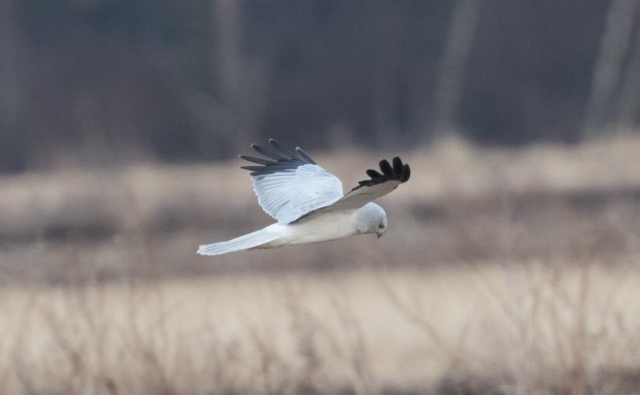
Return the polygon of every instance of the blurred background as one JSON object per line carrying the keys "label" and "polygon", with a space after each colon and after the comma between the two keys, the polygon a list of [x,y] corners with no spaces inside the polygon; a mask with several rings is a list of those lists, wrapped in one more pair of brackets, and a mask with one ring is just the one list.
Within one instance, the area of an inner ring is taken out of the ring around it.
{"label": "blurred background", "polygon": [[354,1],[276,1],[66,0],[54,2],[2,0],[0,52],[1,170],[6,173],[66,166],[107,166],[146,159],[163,162],[196,162],[226,159],[247,148],[247,143],[273,137],[317,151],[350,145],[368,149],[417,147],[453,133],[481,145],[518,146],[537,142],[572,143],[637,126],[640,106],[640,52],[636,1],[627,0],[523,1]]}
{"label": "blurred background", "polygon": [[[265,1],[261,0],[0,0],[0,392],[10,394],[487,394],[630,394],[640,388],[640,0]],[[382,239],[362,237],[328,243],[204,258],[194,254],[198,246],[235,237],[273,222],[260,208],[238,154],[251,154],[250,143],[265,144],[270,137],[290,148],[301,146],[350,190],[380,159],[398,155],[412,167],[412,180],[379,201],[389,215],[389,230]]]}

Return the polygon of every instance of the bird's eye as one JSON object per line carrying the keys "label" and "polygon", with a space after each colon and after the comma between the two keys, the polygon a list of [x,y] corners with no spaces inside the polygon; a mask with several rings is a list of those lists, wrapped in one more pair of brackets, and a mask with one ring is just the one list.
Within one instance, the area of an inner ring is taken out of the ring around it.
{"label": "bird's eye", "polygon": [[384,227],[383,223],[382,225],[381,223],[378,227],[379,229],[383,229]]}

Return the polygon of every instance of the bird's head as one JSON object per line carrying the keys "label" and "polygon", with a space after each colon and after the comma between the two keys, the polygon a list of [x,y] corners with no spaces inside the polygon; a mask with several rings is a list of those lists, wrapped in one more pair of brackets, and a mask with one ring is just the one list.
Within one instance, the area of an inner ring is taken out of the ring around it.
{"label": "bird's head", "polygon": [[360,209],[357,215],[357,230],[359,234],[371,233],[375,233],[378,238],[382,236],[386,230],[387,226],[387,217],[385,211],[378,205],[374,203],[368,203]]}

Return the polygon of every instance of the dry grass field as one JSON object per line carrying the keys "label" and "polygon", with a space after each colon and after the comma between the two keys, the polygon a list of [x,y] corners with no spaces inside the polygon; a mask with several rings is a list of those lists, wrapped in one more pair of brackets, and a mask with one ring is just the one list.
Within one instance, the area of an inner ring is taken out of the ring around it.
{"label": "dry grass field", "polygon": [[[149,165],[98,171],[60,171],[0,178],[0,394],[591,394],[635,394],[640,388],[640,138],[623,137],[574,147],[538,146],[515,150],[481,150],[453,140],[402,156],[413,168],[411,181],[380,201],[389,215],[389,232],[381,239],[363,236],[329,243],[206,258],[195,255],[197,245],[229,238],[271,223],[257,206],[248,177],[235,162],[213,166],[162,167]],[[365,174],[361,171],[394,153],[339,152],[315,159],[350,187]]]}

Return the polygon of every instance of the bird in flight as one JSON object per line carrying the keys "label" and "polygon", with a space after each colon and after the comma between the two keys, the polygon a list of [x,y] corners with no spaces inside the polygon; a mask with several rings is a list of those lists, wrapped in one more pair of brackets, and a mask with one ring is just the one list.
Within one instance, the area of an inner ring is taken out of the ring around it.
{"label": "bird in flight", "polygon": [[410,178],[410,168],[397,156],[392,159],[392,164],[383,159],[379,164],[381,172],[370,169],[365,172],[370,178],[363,181],[344,196],[342,184],[338,178],[321,167],[305,152],[299,146],[294,152],[285,148],[270,138],[271,149],[252,144],[252,148],[267,158],[262,158],[242,155],[239,157],[258,165],[244,166],[242,168],[250,171],[251,180],[260,205],[266,213],[273,217],[278,222],[260,230],[226,241],[200,246],[196,253],[203,255],[218,255],[243,250],[273,248],[282,246],[320,242],[339,239],[358,234],[375,233],[379,238],[387,229],[387,219],[385,211],[372,201],[389,193]]}

